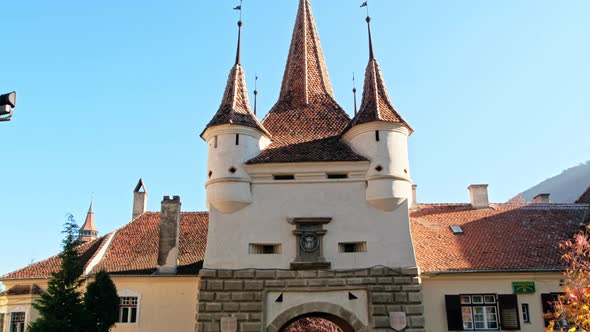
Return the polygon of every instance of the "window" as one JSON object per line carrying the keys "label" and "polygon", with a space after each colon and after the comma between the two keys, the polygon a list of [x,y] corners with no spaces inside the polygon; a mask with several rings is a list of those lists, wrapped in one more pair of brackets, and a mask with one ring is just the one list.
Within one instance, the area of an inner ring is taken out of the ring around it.
{"label": "window", "polygon": [[119,314],[119,318],[118,323],[137,323],[138,305],[138,297],[120,297]]}
{"label": "window", "polygon": [[281,252],[282,246],[279,244],[250,244],[249,247],[249,254],[258,254],[263,255],[276,254],[280,254]]}
{"label": "window", "polygon": [[273,179],[276,180],[280,181],[291,180],[295,180],[295,176],[293,175],[273,175]]}
{"label": "window", "polygon": [[239,138],[240,138],[239,134],[236,134],[235,141],[235,145],[239,145]]}
{"label": "window", "polygon": [[445,297],[447,316],[448,331],[468,331],[491,330],[519,330],[520,328],[516,295],[474,294],[466,294],[462,295],[446,295]]}
{"label": "window", "polygon": [[339,252],[344,253],[354,253],[367,252],[367,243],[365,242],[352,242],[348,243],[339,243]]}
{"label": "window", "polygon": [[12,312],[11,315],[10,328],[10,332],[24,332],[25,330],[25,313],[23,312]]}
{"label": "window", "polygon": [[214,136],[214,148],[217,148],[218,146],[218,136]]}
{"label": "window", "polygon": [[375,137],[376,141],[380,141],[380,135],[379,131],[375,131]]}
{"label": "window", "polygon": [[330,179],[346,179],[348,178],[348,174],[327,174],[327,178]]}
{"label": "window", "polygon": [[0,313],[0,332],[4,332],[5,315],[4,313]]}
{"label": "window", "polygon": [[522,310],[523,322],[526,323],[530,323],[529,305],[525,303],[524,303],[520,306],[522,306]]}

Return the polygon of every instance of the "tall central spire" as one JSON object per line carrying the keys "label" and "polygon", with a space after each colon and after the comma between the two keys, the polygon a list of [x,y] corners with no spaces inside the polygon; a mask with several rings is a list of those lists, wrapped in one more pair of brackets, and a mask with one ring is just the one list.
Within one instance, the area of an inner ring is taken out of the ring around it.
{"label": "tall central spire", "polygon": [[333,97],[333,91],[329,79],[327,68],[322,50],[318,33],[309,0],[299,0],[299,6],[287,63],[284,75],[280,96],[281,99],[288,98],[295,104],[309,104],[314,95],[328,95]]}

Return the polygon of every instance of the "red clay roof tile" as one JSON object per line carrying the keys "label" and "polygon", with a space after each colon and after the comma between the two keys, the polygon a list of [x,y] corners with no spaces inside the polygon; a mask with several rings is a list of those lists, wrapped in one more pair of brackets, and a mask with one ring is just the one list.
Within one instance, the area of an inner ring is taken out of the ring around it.
{"label": "red clay roof tile", "polygon": [[0,292],[0,296],[7,296],[30,295],[39,295],[43,293],[44,291],[36,284],[32,284],[28,285],[16,285],[5,291],[1,293]]}
{"label": "red clay roof tile", "polygon": [[[498,271],[563,270],[563,264],[559,247],[559,242],[570,238],[581,229],[590,210],[590,206],[582,204],[575,205],[559,204],[492,204],[490,209],[473,210],[469,204],[435,204],[431,205],[421,205],[419,209],[411,213],[411,222],[413,239],[419,267],[424,272]],[[464,235],[454,235],[450,229],[453,224],[459,226],[464,230]]]}

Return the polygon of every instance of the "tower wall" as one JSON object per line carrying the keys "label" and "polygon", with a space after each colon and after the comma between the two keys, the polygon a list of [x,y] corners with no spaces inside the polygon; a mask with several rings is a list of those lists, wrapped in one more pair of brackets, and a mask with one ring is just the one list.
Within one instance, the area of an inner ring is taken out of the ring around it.
{"label": "tower wall", "polygon": [[259,154],[262,149],[268,145],[269,140],[258,131],[250,127],[235,125],[223,125],[213,127],[207,130],[203,136],[208,145],[208,160],[206,189],[207,193],[207,204],[214,207],[222,213],[233,213],[252,203],[252,197],[250,189],[250,177],[244,168],[244,163]]}
{"label": "tower wall", "polygon": [[367,181],[366,200],[372,205],[382,210],[391,211],[398,208],[407,200],[407,206],[412,206],[412,193],[407,140],[409,135],[409,129],[399,124],[383,122],[372,122],[366,124],[358,125],[347,132],[344,138],[353,148],[357,152],[370,159],[370,165],[366,175]]}

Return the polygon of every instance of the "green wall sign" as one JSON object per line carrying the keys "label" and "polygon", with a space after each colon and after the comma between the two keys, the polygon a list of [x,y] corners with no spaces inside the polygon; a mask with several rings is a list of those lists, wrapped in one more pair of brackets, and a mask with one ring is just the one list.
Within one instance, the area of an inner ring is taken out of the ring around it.
{"label": "green wall sign", "polygon": [[513,293],[516,294],[531,294],[535,293],[536,290],[534,281],[519,281],[515,282],[512,282]]}

